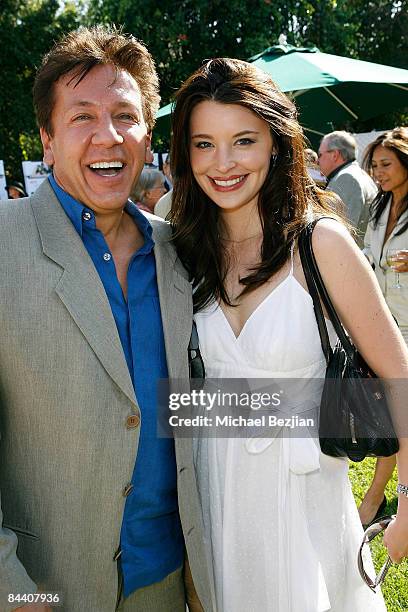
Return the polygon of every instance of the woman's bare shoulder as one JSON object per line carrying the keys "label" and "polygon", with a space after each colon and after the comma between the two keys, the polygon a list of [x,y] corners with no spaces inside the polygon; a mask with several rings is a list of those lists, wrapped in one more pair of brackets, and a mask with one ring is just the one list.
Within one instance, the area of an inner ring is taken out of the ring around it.
{"label": "woman's bare shoulder", "polygon": [[322,218],[315,226],[312,237],[312,244],[314,253],[318,264],[324,267],[329,265],[339,269],[350,266],[353,262],[362,264],[363,269],[367,269],[365,258],[363,254],[355,242],[347,227],[337,220],[328,218]]}

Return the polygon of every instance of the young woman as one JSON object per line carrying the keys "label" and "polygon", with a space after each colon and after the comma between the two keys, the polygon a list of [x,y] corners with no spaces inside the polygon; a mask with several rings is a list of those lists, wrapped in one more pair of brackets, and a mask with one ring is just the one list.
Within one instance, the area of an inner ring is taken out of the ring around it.
{"label": "young woman", "polygon": [[[386,301],[399,326],[406,343],[408,343],[408,273],[408,209],[408,127],[398,127],[393,130],[382,134],[368,146],[365,155],[365,166],[378,184],[378,193],[371,206],[371,217],[364,240],[365,246],[364,251],[373,266],[378,281]],[[395,465],[395,457],[379,458],[376,464],[375,475],[359,509],[360,518],[363,524],[368,524],[377,516],[384,514],[386,505],[385,488],[393,472]]]}
{"label": "young woman", "polygon": [[[207,378],[303,379],[302,391],[294,401],[294,413],[317,412],[319,401],[313,396],[317,379],[325,377],[325,365],[311,299],[308,293],[297,249],[297,235],[312,217],[332,215],[333,202],[308,179],[304,161],[304,142],[294,106],[266,74],[241,60],[217,59],[208,61],[184,83],[177,95],[173,118],[172,168],[175,179],[171,219],[175,230],[174,239],[182,261],[190,273],[195,291],[196,321]],[[196,470],[201,499],[209,563],[213,571],[215,588],[214,609],[220,612],[360,612],[385,610],[381,594],[373,594],[358,576],[356,559],[362,531],[347,476],[348,461],[322,455],[314,437],[292,438],[284,431],[274,438],[200,438],[196,444]],[[408,377],[408,351],[385,303],[372,270],[343,225],[334,219],[321,219],[313,232],[313,248],[325,283],[341,319],[370,366],[382,377]],[[392,558],[398,560],[408,553],[408,498],[401,498],[397,520],[388,528],[386,541]],[[408,483],[407,445],[401,440],[400,482]]]}

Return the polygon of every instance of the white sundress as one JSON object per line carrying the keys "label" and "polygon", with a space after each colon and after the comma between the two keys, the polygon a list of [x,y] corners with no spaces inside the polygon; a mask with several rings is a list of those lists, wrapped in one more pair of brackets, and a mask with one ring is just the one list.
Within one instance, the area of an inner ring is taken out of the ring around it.
{"label": "white sundress", "polygon": [[[363,532],[349,482],[347,460],[321,454],[317,439],[279,435],[274,438],[208,438],[204,433],[194,440],[196,469],[202,506],[208,563],[214,577],[215,590],[213,606],[215,612],[381,612],[386,610],[381,593],[375,594],[363,583],[357,568],[357,554]],[[195,316],[207,378],[234,378],[255,379],[278,378],[305,379],[294,410],[298,415],[318,406],[315,394],[316,378],[323,382],[326,366],[321,346],[311,298],[293,275],[293,252],[290,274],[263,300],[250,317],[237,338],[220,307],[214,303]]]}

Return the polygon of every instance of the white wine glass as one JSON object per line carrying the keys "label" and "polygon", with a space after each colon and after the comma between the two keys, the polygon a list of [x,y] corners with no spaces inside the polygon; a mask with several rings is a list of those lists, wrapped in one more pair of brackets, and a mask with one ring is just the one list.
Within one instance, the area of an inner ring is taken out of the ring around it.
{"label": "white wine glass", "polygon": [[408,251],[403,249],[397,249],[389,248],[386,253],[386,261],[388,266],[394,270],[395,278],[395,283],[392,287],[399,290],[403,289],[403,285],[401,285],[400,280],[400,273],[395,266],[403,262],[401,258],[405,259],[408,258]]}

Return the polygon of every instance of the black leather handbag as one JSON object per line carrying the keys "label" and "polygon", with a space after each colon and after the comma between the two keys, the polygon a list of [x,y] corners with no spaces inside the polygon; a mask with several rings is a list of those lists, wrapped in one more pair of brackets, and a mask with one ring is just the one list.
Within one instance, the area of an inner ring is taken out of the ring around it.
{"label": "black leather handbag", "polygon": [[[361,461],[367,456],[390,456],[398,452],[399,446],[388,407],[382,382],[369,367],[346,333],[327,292],[319,271],[313,252],[311,238],[317,219],[304,228],[299,237],[299,252],[309,292],[313,300],[315,314],[323,351],[326,359],[327,367],[320,408],[319,429],[320,446],[323,453],[335,457],[347,456],[353,461]],[[335,348],[331,348],[328,332],[322,307],[323,303],[338,338]]]}

